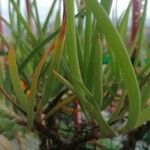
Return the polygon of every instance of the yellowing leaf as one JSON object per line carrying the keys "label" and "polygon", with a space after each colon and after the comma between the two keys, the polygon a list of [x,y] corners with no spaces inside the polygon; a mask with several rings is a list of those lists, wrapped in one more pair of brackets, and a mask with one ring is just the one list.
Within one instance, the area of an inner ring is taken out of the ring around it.
{"label": "yellowing leaf", "polygon": [[27,103],[28,101],[26,96],[21,86],[20,82],[20,78],[18,72],[17,64],[16,63],[14,51],[13,47],[10,47],[8,55],[8,63],[10,76],[13,88],[14,91],[17,98],[19,104],[24,111],[26,111],[27,107]]}

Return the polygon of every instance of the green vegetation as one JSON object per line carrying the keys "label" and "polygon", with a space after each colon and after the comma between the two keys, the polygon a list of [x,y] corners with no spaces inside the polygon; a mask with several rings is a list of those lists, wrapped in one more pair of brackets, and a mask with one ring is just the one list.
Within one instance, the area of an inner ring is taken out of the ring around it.
{"label": "green vegetation", "polygon": [[[4,46],[0,52],[1,61],[0,78],[0,117],[3,117],[0,121],[0,132],[5,134],[10,138],[16,138],[11,132],[26,134],[31,134],[31,132],[39,136],[40,142],[40,148],[45,150],[51,147],[57,150],[60,146],[63,149],[89,148],[93,145],[99,149],[108,147],[106,143],[111,139],[123,134],[129,135],[133,132],[139,131],[150,119],[150,108],[149,104],[150,92],[150,63],[146,61],[149,57],[148,46],[145,48],[146,37],[144,37],[146,14],[148,0],[144,0],[139,11],[139,16],[137,34],[132,30],[130,34],[134,34],[134,39],[130,40],[127,34],[129,32],[128,27],[130,11],[133,3],[131,2],[118,20],[114,26],[110,17],[110,11],[112,7],[112,1],[101,0],[101,4],[96,0],[80,0],[76,1],[72,0],[54,1],[49,10],[44,22],[41,22],[39,15],[40,13],[37,6],[36,0],[30,1],[25,1],[28,7],[27,12],[27,18],[22,15],[20,6],[21,0],[9,0],[9,21],[1,16],[1,21],[9,28],[10,32],[7,37],[0,32],[1,42]],[[78,10],[77,14],[75,14],[75,9],[76,5]],[[13,125],[15,129],[11,131]],[[53,25],[49,26],[50,22]],[[114,146],[119,149],[117,145]]]}

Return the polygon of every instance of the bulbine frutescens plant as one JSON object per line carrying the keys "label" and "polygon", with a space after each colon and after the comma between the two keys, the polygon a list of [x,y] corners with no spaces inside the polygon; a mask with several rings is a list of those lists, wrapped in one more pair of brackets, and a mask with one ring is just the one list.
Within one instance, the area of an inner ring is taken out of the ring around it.
{"label": "bulbine frutescens plant", "polygon": [[[88,141],[96,139],[108,138],[129,132],[137,128],[150,119],[149,115],[150,109],[148,102],[150,95],[149,67],[150,63],[144,61],[149,58],[148,52],[143,47],[143,37],[147,5],[147,0],[144,1],[143,8],[141,12],[139,30],[134,41],[129,48],[125,45],[128,26],[129,15],[131,2],[120,18],[116,26],[114,26],[109,17],[111,6],[113,1],[109,1],[101,0],[100,4],[97,0],[91,0],[77,1],[78,13],[74,14],[76,4],[74,0],[63,0],[63,10],[61,6],[61,1],[54,1],[43,24],[41,23],[36,0],[31,1],[31,8],[28,14],[30,19],[25,20],[20,11],[20,0],[9,0],[9,21],[2,17],[0,18],[10,30],[9,38],[0,35],[8,50],[8,54],[4,52],[2,57],[7,58],[7,64],[1,63],[1,78],[0,82],[1,98],[1,103],[0,110],[2,116],[15,120],[17,124],[27,127],[28,129],[53,142],[56,147],[68,148],[73,149]],[[67,130],[72,133],[67,140],[60,131],[64,124],[72,127],[73,131]],[[108,108],[111,106],[112,102],[116,103],[115,111],[109,113],[107,120],[101,112],[108,112]],[[136,62],[131,62],[131,56],[136,46],[138,53],[136,56]],[[45,145],[45,149],[50,147],[51,143]],[[65,118],[68,112],[71,119]],[[57,4],[59,9],[55,10]],[[106,64],[107,55],[109,58]],[[69,120],[69,125],[65,122]],[[61,18],[62,11],[64,16]],[[55,19],[51,16],[56,15]],[[142,55],[144,51],[146,55]],[[63,115],[64,119],[61,118]]]}

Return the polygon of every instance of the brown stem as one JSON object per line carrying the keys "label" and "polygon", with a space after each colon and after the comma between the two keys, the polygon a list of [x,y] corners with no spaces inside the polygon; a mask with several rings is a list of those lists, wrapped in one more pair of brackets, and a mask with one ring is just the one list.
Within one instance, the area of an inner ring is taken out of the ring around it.
{"label": "brown stem", "polygon": [[[132,20],[131,35],[131,39],[130,43],[132,44],[134,42],[139,29],[140,19],[141,4],[141,0],[132,0],[133,7],[132,11],[133,9],[132,14]],[[134,63],[137,51],[136,46],[134,49],[131,57],[132,63]]]}
{"label": "brown stem", "polygon": [[28,21],[31,29],[33,29],[33,22],[31,21],[33,21],[31,17],[31,5],[30,0],[27,0],[25,1],[26,5],[26,9]]}

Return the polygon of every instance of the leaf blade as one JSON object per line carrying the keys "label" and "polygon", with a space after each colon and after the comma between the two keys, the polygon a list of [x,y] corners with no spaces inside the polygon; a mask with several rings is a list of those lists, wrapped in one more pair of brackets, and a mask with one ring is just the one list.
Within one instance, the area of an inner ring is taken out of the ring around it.
{"label": "leaf blade", "polygon": [[120,69],[122,73],[125,86],[127,90],[127,92],[129,99],[129,117],[126,127],[127,130],[130,129],[134,128],[138,119],[140,111],[141,105],[140,91],[138,85],[137,81],[131,62],[126,49],[118,33],[114,27],[107,14],[103,8],[98,2],[97,0],[86,0],[86,2],[89,8],[92,11],[98,22],[98,26],[100,30],[104,33],[107,40],[109,46],[111,47],[113,52],[118,60]]}
{"label": "leaf blade", "polygon": [[25,112],[27,107],[27,102],[28,102],[27,98],[21,86],[20,81],[19,75],[18,72],[17,65],[15,60],[15,56],[13,47],[10,47],[8,55],[8,63],[10,76],[13,88],[19,103],[21,105],[21,109],[22,107]]}

